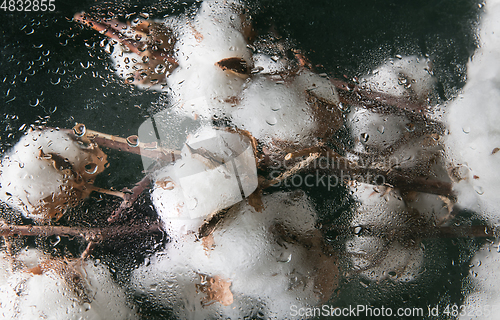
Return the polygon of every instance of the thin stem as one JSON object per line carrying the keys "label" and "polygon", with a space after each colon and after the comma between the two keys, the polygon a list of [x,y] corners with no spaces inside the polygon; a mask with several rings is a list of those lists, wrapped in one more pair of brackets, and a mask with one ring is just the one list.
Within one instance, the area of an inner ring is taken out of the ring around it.
{"label": "thin stem", "polygon": [[95,143],[101,147],[104,147],[139,155],[149,158],[159,160],[163,162],[172,162],[182,157],[180,151],[177,150],[167,149],[158,146],[157,142],[149,143],[145,143],[138,141],[138,136],[131,136],[127,138],[124,138],[87,129],[84,124],[78,124],[72,129],[57,129],[68,134],[77,139],[87,139]]}
{"label": "thin stem", "polygon": [[114,226],[98,228],[71,227],[63,226],[44,226],[20,225],[0,224],[0,236],[39,236],[46,237],[54,235],[69,237],[80,237],[85,239],[90,242],[97,242],[114,238],[118,238],[131,235],[135,235],[147,233],[157,232],[162,230],[158,223],[155,223],[147,225],[142,225]]}
{"label": "thin stem", "polygon": [[[451,198],[455,197],[451,183],[426,177],[419,177],[409,172],[392,170],[388,171],[374,168],[363,167],[326,147],[318,147],[315,153],[294,165],[292,168],[288,169],[273,180],[266,180],[262,183],[261,188],[265,189],[277,184],[287,179],[296,174],[313,171],[320,175],[328,176],[328,180],[334,176],[336,184],[343,183],[354,180],[368,184],[379,185],[385,185],[405,191],[414,191],[439,195]],[[291,161],[296,160],[296,157],[303,156],[303,152],[288,153],[282,161],[283,165],[287,161]]]}
{"label": "thin stem", "polygon": [[108,219],[108,222],[114,222],[121,216],[122,212],[131,207],[136,200],[143,191],[148,188],[151,182],[149,175],[147,175],[137,183],[130,191],[130,193],[124,193],[123,201],[120,205],[111,215]]}

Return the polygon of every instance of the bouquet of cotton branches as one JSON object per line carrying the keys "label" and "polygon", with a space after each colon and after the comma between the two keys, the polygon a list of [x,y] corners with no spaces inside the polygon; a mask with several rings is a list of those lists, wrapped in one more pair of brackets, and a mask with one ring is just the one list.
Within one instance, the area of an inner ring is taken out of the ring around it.
{"label": "bouquet of cotton branches", "polygon": [[[141,317],[126,292],[172,312],[177,317],[194,319],[259,317],[281,319],[289,317],[291,310],[305,310],[335,300],[342,280],[358,276],[371,283],[389,282],[401,286],[419,279],[426,261],[421,239],[429,236],[462,235],[489,236],[488,225],[464,230],[452,226],[459,207],[474,210],[496,225],[495,207],[498,178],[487,173],[496,166],[497,142],[495,109],[484,103],[485,113],[477,116],[468,100],[478,102],[476,86],[481,86],[484,97],[493,94],[495,70],[489,70],[490,78],[484,79],[481,69],[498,51],[492,33],[496,28],[485,17],[483,43],[470,67],[471,77],[462,94],[447,106],[444,115],[434,106],[434,81],[430,61],[424,57],[402,56],[387,61],[360,80],[345,81],[318,74],[305,56],[283,41],[270,42],[255,32],[243,2],[205,0],[190,13],[158,20],[141,17],[126,22],[89,13],[76,13],[74,20],[101,33],[110,40],[102,47],[110,55],[116,74],[130,85],[160,92],[169,105],[142,124],[134,135],[124,138],[95,131],[80,123],[70,130],[57,128],[34,128],[1,157],[0,200],[11,208],[9,220],[19,222],[1,225],[5,246],[2,256],[1,302],[5,315],[34,315],[57,319],[63,313],[90,319],[125,319]],[[129,273],[125,291],[110,279],[107,268],[93,258],[93,250],[106,241],[123,235],[165,232],[169,240]],[[103,189],[93,185],[107,167],[106,148],[142,155],[144,178],[132,188],[120,191]],[[109,226],[96,226],[90,219],[82,225],[54,226],[70,210],[81,205],[95,191],[122,199],[108,219]],[[77,258],[68,259],[51,256],[40,248],[13,248],[12,235],[82,237],[87,245]],[[306,190],[310,186],[345,189],[355,204],[343,215],[344,224],[325,223]],[[128,225],[127,216],[143,193],[150,199],[157,221]],[[333,230],[342,233],[346,240],[341,249],[330,246],[325,235]],[[479,152],[463,151],[465,146]]]}

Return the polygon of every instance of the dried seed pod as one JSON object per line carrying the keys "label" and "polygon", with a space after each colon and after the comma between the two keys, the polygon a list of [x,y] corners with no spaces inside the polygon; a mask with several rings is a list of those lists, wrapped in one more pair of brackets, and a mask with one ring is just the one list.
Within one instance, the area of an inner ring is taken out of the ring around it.
{"label": "dried seed pod", "polygon": [[159,88],[166,83],[166,77],[179,65],[174,55],[174,47],[177,41],[173,30],[162,21],[150,21],[140,20],[136,23],[132,24],[130,22],[124,23],[111,19],[105,19],[92,17],[86,13],[79,13],[74,16],[75,21],[92,28],[102,33],[114,41],[116,41],[111,55],[114,60],[117,74],[129,83],[136,85],[142,88],[151,88],[159,85]]}
{"label": "dried seed pod", "polygon": [[21,212],[26,217],[40,221],[44,221],[54,218],[60,218],[69,207],[74,207],[94,190],[93,183],[96,176],[106,168],[107,157],[97,145],[83,138],[77,140],[65,133],[51,129],[32,131],[22,137],[18,143],[3,156],[0,165],[0,199]]}

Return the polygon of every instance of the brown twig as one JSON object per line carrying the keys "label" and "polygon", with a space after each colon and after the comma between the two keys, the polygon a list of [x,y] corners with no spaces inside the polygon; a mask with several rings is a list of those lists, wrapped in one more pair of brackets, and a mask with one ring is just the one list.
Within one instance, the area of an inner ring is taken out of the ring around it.
{"label": "brown twig", "polygon": [[[361,166],[354,162],[340,155],[333,150],[323,146],[315,149],[316,153],[312,154],[305,159],[297,163],[291,168],[282,173],[277,177],[271,180],[265,180],[260,187],[264,189],[271,187],[289,178],[294,175],[312,171],[316,171],[319,174],[325,175],[336,178],[336,185],[354,180],[375,185],[385,185],[399,189],[403,192],[408,191],[413,191],[433,194],[445,196],[451,198],[455,196],[453,192],[451,183],[438,180],[427,177],[418,177],[413,174],[402,171],[391,170],[387,171],[375,168]],[[281,161],[284,165],[286,161],[296,161],[297,157],[304,156],[304,152],[298,151],[299,152],[287,154]],[[328,165],[321,166],[320,159],[324,159]]]}
{"label": "brown twig", "polygon": [[371,108],[393,106],[403,109],[420,111],[424,110],[427,106],[425,103],[412,101],[411,99],[405,97],[401,98],[388,94],[364,89],[355,84],[346,82],[338,79],[331,79],[331,81],[337,89],[341,102],[347,104],[357,106],[361,106],[365,108]]}
{"label": "brown twig", "polygon": [[127,138],[111,135],[88,129],[82,124],[76,124],[73,129],[57,129],[66,133],[76,139],[80,139],[85,138],[95,143],[100,146],[143,156],[148,158],[155,159],[166,162],[172,162],[180,158],[180,151],[162,148],[156,142],[150,143],[145,143],[138,141],[138,136],[131,136]]}
{"label": "brown twig", "polygon": [[120,205],[111,215],[108,219],[108,222],[115,222],[121,215],[123,211],[131,207],[136,200],[143,191],[148,188],[151,182],[149,175],[147,175],[137,183],[130,191],[130,193],[124,193],[123,201]]}
{"label": "brown twig", "polygon": [[161,231],[161,226],[157,223],[146,225],[136,225],[114,226],[98,228],[71,227],[65,226],[54,226],[46,225],[42,226],[24,225],[20,225],[0,224],[0,236],[37,236],[46,237],[54,235],[69,237],[79,237],[83,238],[87,241],[97,243],[106,240],[128,236]]}

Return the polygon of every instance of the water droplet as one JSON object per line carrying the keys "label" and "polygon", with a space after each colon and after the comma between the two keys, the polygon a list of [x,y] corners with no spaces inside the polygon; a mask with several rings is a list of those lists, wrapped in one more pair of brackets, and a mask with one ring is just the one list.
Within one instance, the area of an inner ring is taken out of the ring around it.
{"label": "water droplet", "polygon": [[163,74],[164,73],[166,69],[165,65],[161,64],[158,64],[155,68],[155,73],[159,74]]}
{"label": "water droplet", "polygon": [[187,205],[188,209],[192,210],[196,208],[198,203],[198,200],[197,199],[193,197],[194,198],[189,198]]}
{"label": "water droplet", "polygon": [[73,127],[73,130],[76,136],[81,137],[85,135],[86,133],[86,126],[83,124],[78,124]]}
{"label": "water droplet", "polygon": [[354,234],[359,235],[361,233],[362,229],[362,227],[358,226],[359,227],[355,227],[354,230]]}
{"label": "water droplet", "polygon": [[369,139],[369,135],[366,133],[361,133],[360,138],[361,136],[361,141],[366,143]]}
{"label": "water droplet", "polygon": [[406,130],[409,132],[414,132],[415,128],[415,125],[413,123],[409,123],[405,125]]}
{"label": "water droplet", "polygon": [[93,163],[88,163],[90,164],[85,165],[85,172],[89,174],[95,174],[97,172],[98,168],[97,164]]}
{"label": "water droplet", "polygon": [[51,239],[50,238],[50,242],[52,246],[56,246],[61,240],[60,236],[55,236],[55,238]]}
{"label": "water droplet", "polygon": [[52,83],[50,84],[56,85],[60,83],[60,78],[51,78],[50,82]]}
{"label": "water droplet", "polygon": [[282,253],[279,259],[278,258],[278,262],[287,263],[289,263],[290,262],[292,258],[292,254],[290,252],[287,256],[286,253]]}
{"label": "water droplet", "polygon": [[469,134],[470,132],[470,127],[466,126],[468,127],[463,127],[462,130],[465,134]]}
{"label": "water droplet", "polygon": [[482,195],[484,194],[484,191],[482,187],[480,186],[475,186],[474,189],[475,190],[477,194]]}
{"label": "water droplet", "polygon": [[385,127],[381,125],[377,127],[377,131],[382,134],[384,133],[385,129]]}
{"label": "water droplet", "polygon": [[80,62],[81,67],[84,69],[88,69],[90,67],[90,63],[88,60],[85,64],[82,62]]}
{"label": "water droplet", "polygon": [[280,110],[281,109],[281,105],[279,104],[274,104],[271,106],[271,110],[276,111]]}
{"label": "water droplet", "polygon": [[128,137],[127,136],[126,140],[129,146],[133,147],[137,147],[139,144],[139,137],[136,135],[132,135]]}
{"label": "water droplet", "polygon": [[35,107],[38,106],[40,102],[38,98],[34,99],[31,99],[29,103],[31,107]]}
{"label": "water droplet", "polygon": [[277,124],[277,120],[276,117],[272,116],[266,119],[266,123],[272,126],[273,126]]}

